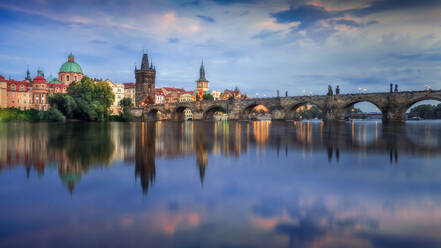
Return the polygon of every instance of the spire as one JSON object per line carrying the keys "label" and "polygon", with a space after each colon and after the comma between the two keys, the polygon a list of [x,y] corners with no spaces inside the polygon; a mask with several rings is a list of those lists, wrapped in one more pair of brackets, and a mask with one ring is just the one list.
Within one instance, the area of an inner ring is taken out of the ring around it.
{"label": "spire", "polygon": [[150,69],[153,69],[153,64],[151,59]]}
{"label": "spire", "polygon": [[200,70],[200,77],[198,81],[207,81],[205,77],[205,71],[203,63],[203,58],[202,60]]}
{"label": "spire", "polygon": [[32,81],[31,80],[29,68],[29,65],[27,65],[27,69],[25,81],[26,80]]}
{"label": "spire", "polygon": [[147,53],[145,53],[143,52],[142,62],[141,66],[141,70],[148,70],[149,65],[148,61],[148,57]]}

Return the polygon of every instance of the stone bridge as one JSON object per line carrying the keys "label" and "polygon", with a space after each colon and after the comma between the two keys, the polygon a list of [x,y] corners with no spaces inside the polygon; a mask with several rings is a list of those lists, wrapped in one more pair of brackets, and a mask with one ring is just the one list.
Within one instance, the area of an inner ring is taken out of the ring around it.
{"label": "stone bridge", "polygon": [[145,120],[183,120],[184,110],[188,108],[192,112],[194,120],[209,120],[213,119],[213,114],[218,111],[225,112],[230,120],[249,120],[253,108],[259,105],[264,105],[269,111],[272,120],[288,120],[293,119],[293,114],[298,107],[307,104],[311,104],[316,106],[323,112],[323,118],[325,122],[344,121],[347,109],[359,102],[368,102],[373,104],[381,110],[383,122],[405,122],[405,113],[410,106],[420,101],[427,100],[436,100],[441,101],[441,90],[427,90],[425,91],[409,91],[385,93],[370,93],[327,95],[299,96],[264,98],[256,98],[236,100],[202,101],[193,102],[171,103],[150,105],[143,108],[133,108],[132,111],[135,116],[141,117]]}

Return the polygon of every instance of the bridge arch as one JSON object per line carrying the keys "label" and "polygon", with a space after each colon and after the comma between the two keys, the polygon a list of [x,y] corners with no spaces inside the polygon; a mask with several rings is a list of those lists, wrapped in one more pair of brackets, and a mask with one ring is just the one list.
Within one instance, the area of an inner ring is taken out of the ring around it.
{"label": "bridge arch", "polygon": [[[441,119],[441,117],[438,108],[437,110],[437,105],[441,104],[441,97],[431,96],[423,96],[425,97],[421,97],[409,100],[404,107],[402,111],[405,117],[407,112],[408,114],[407,119]],[[434,106],[428,109],[420,105],[429,105]],[[413,108],[416,111],[412,111]],[[420,106],[422,107],[417,107]]]}
{"label": "bridge arch", "polygon": [[[363,119],[365,118],[362,113],[354,113],[355,109],[356,111],[357,109],[355,105],[365,103],[375,107],[380,112],[379,115],[381,115],[381,119],[384,119],[385,111],[384,107],[375,101],[374,101],[370,99],[356,99],[358,100],[350,101],[344,105],[342,110],[345,119],[357,118],[361,118]],[[356,116],[358,115],[359,117]]]}
{"label": "bridge arch", "polygon": [[194,110],[190,106],[184,105],[178,105],[172,113],[171,118],[172,120],[177,121],[193,120],[193,116]]}
{"label": "bridge arch", "polygon": [[153,108],[155,109],[150,109],[147,113],[146,117],[147,121],[156,121],[160,120],[160,116],[161,112],[157,109]]}
{"label": "bridge arch", "polygon": [[223,112],[223,113],[227,114],[227,112],[225,108],[221,106],[218,105],[214,105],[209,107],[204,111],[203,116],[203,120],[214,120],[214,117],[215,113],[219,112]]}
{"label": "bridge arch", "polygon": [[243,120],[248,120],[267,119],[271,119],[272,112],[270,108],[263,103],[251,103],[241,110],[240,118]]}
{"label": "bridge arch", "polygon": [[303,106],[310,106],[318,108],[319,111],[321,112],[320,117],[321,118],[316,117],[319,119],[322,119],[325,113],[325,107],[310,101],[303,101],[290,105],[287,109],[285,115],[285,119],[291,120],[298,119],[296,116],[296,111]]}

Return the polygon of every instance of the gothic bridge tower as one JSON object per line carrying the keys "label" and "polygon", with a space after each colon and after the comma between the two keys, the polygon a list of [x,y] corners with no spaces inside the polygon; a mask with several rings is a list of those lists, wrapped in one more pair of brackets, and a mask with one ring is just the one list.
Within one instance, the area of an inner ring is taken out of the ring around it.
{"label": "gothic bridge tower", "polygon": [[200,69],[200,76],[198,80],[196,82],[196,91],[201,90],[204,92],[208,91],[208,81],[205,76],[205,71],[203,63],[203,61],[202,61]]}
{"label": "gothic bridge tower", "polygon": [[141,68],[139,69],[135,68],[136,88],[135,99],[135,103],[137,107],[143,106],[149,104],[155,104],[155,83],[156,69],[151,62],[149,67],[148,55],[144,52],[142,59]]}

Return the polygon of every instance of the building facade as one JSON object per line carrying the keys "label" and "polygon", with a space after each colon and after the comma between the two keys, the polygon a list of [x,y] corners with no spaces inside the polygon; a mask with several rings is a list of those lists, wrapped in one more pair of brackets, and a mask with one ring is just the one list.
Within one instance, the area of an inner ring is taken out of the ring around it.
{"label": "building facade", "polygon": [[121,107],[119,106],[119,102],[124,98],[125,90],[125,88],[123,84],[119,84],[115,83],[108,79],[107,78],[104,82],[108,84],[112,90],[115,96],[114,100],[111,106],[110,107],[110,111],[111,115],[116,115],[120,113],[121,111]]}
{"label": "building facade", "polygon": [[135,68],[136,89],[135,96],[135,105],[139,107],[149,104],[154,104],[156,99],[155,98],[155,82],[156,72],[155,68],[151,62],[149,67],[148,55],[144,52],[142,59],[141,68],[139,69]]}
{"label": "building facade", "polygon": [[60,68],[58,76],[58,81],[59,81],[68,85],[74,82],[81,81],[82,77],[84,76],[83,73],[82,69],[80,65],[74,61],[74,57],[71,52],[68,57],[68,61],[63,64]]}
{"label": "building facade", "polygon": [[7,108],[7,82],[5,78],[1,75],[0,76],[0,108]]}
{"label": "building facade", "polygon": [[136,84],[134,83],[124,83],[124,97],[126,98],[130,98],[132,101],[132,105],[135,106],[135,100]]}

